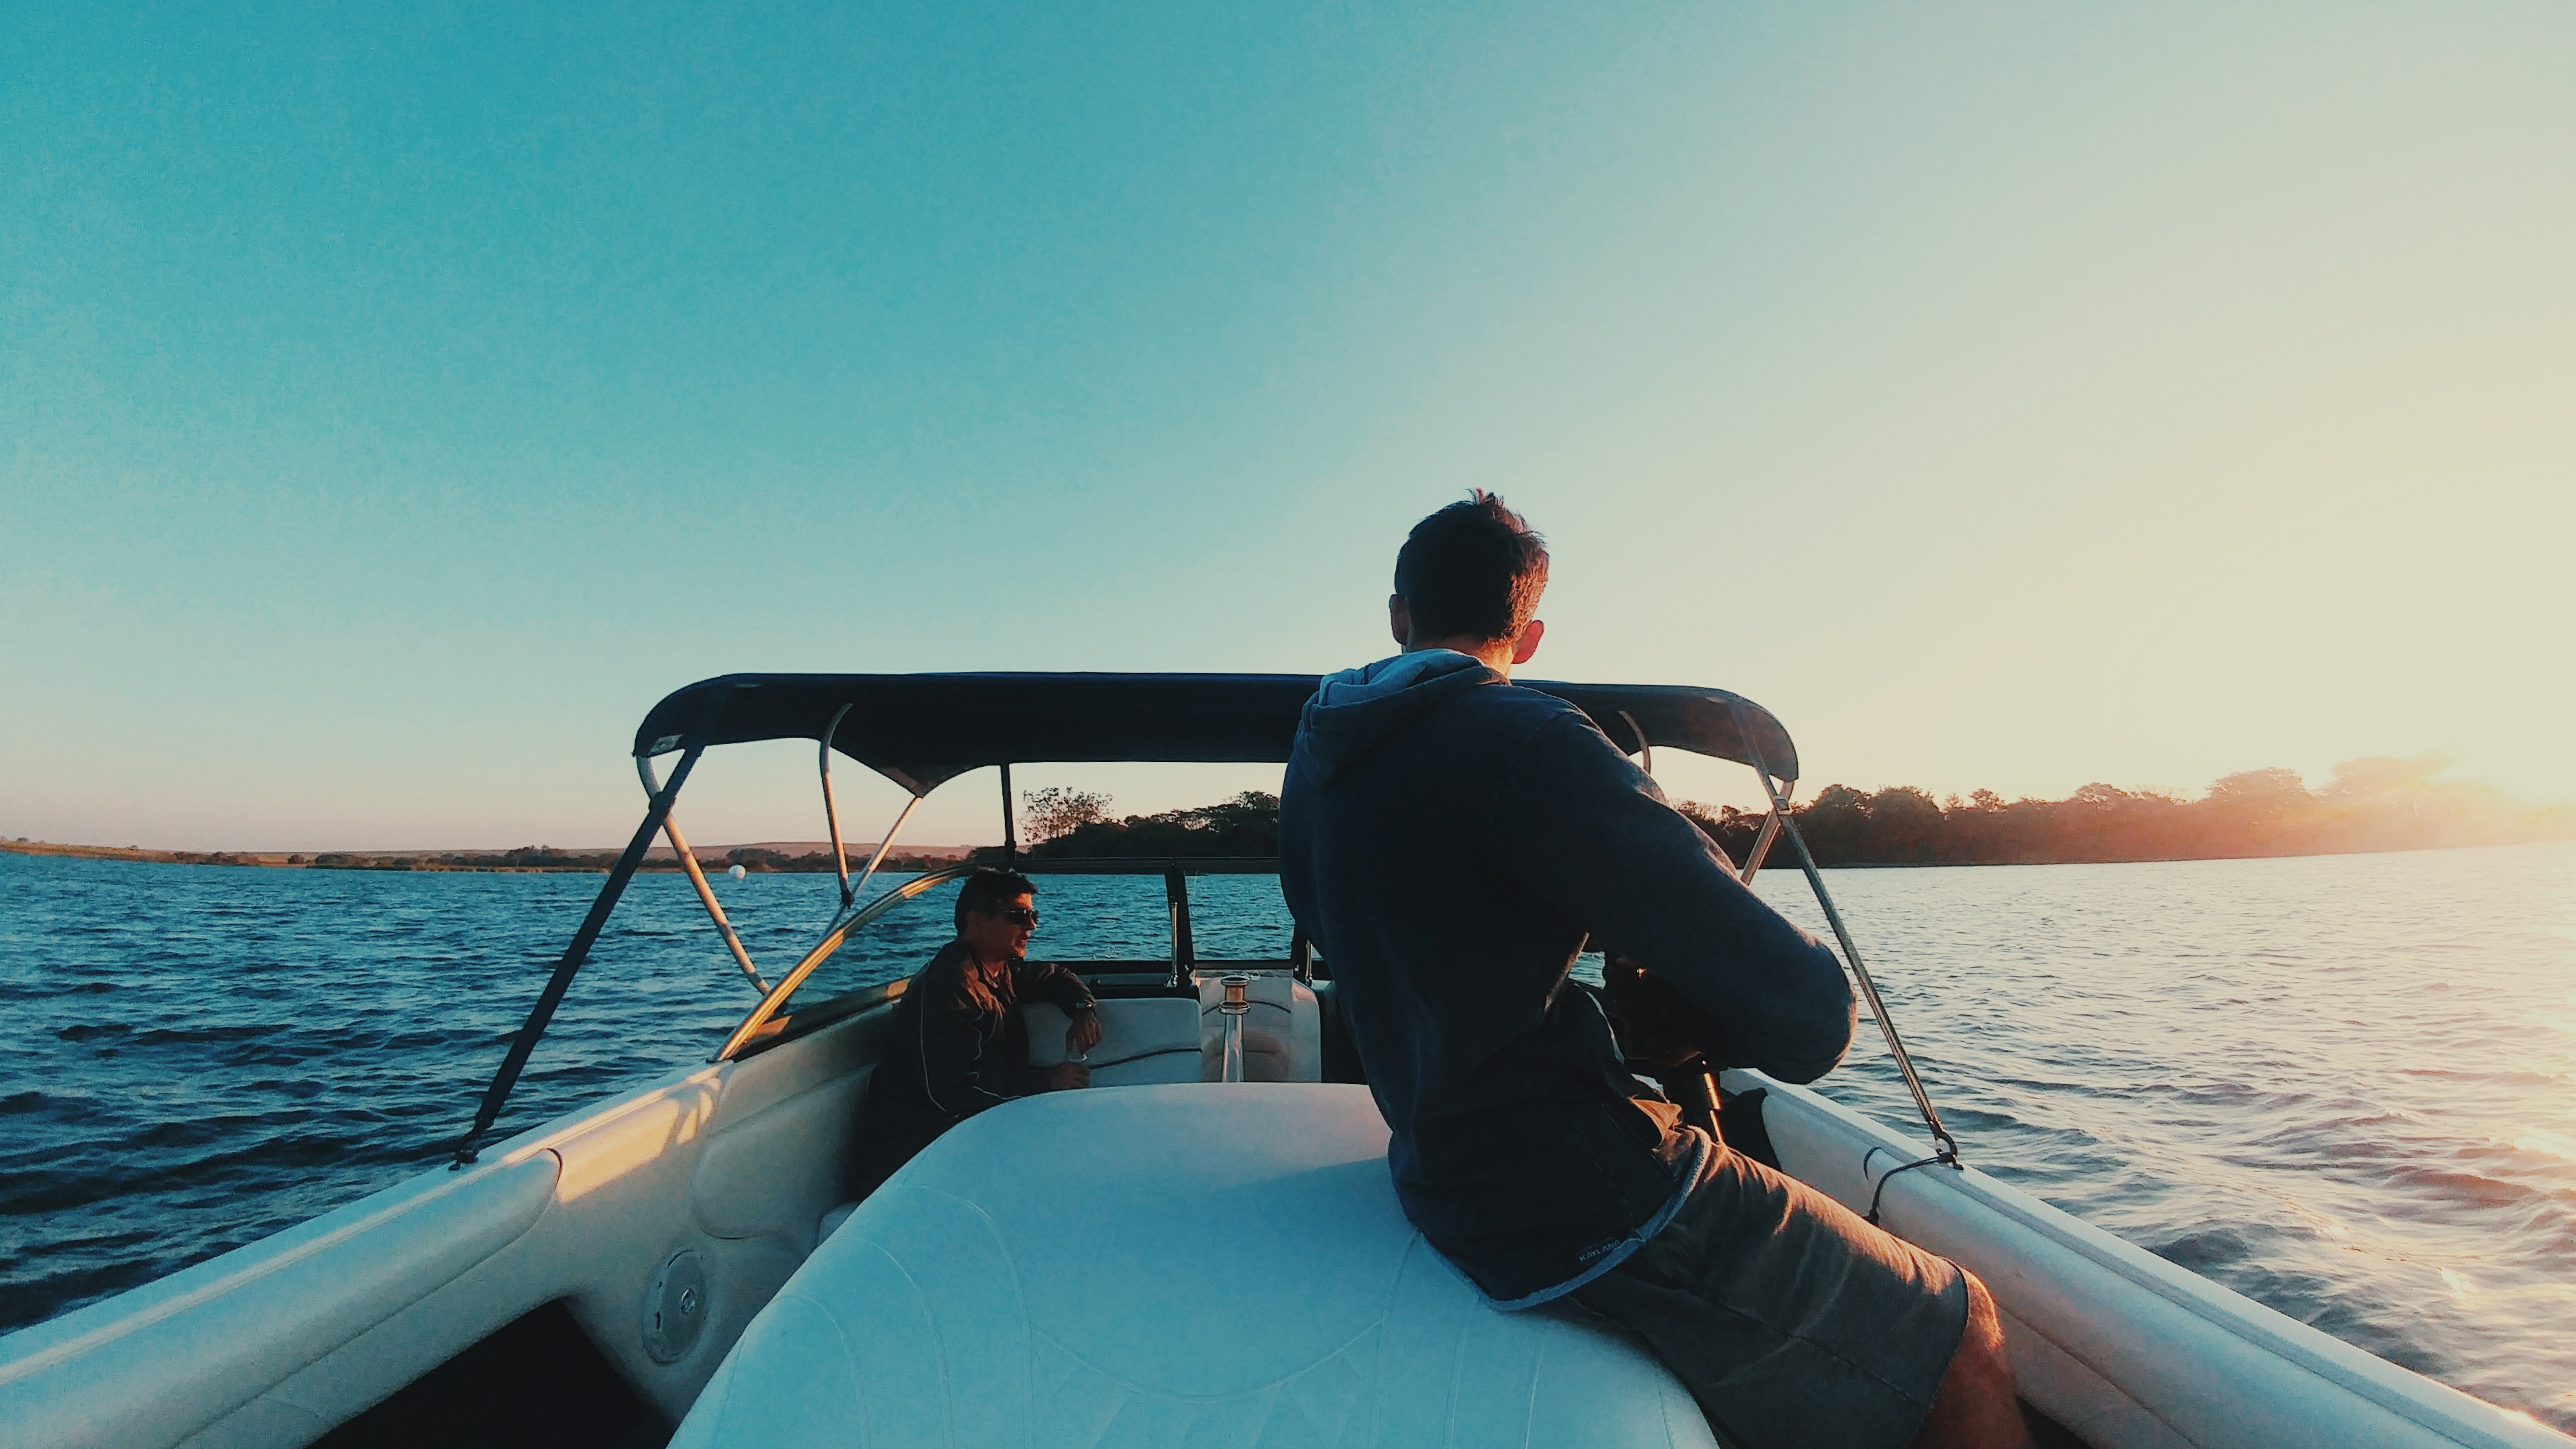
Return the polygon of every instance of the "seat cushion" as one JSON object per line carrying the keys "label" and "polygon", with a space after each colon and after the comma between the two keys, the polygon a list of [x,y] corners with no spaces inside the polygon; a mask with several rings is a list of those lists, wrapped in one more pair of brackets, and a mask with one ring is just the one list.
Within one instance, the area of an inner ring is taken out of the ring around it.
{"label": "seat cushion", "polygon": [[1111,1088],[1031,1097],[981,1114],[939,1139],[858,1208],[751,1323],[671,1442],[682,1449],[867,1445],[1181,1446],[1712,1445],[1692,1401],[1657,1361],[1627,1340],[1553,1309],[1497,1313],[1423,1243],[1396,1206],[1384,1158],[1386,1131],[1365,1088],[1338,1084],[1242,1083]]}
{"label": "seat cushion", "polygon": [[[1198,1004],[1186,997],[1111,998],[1100,1003],[1101,1040],[1085,1055],[1095,1087],[1197,1081],[1202,1077],[1202,1029]],[[1064,1039],[1069,1020],[1057,1006],[1040,1002],[1021,1007],[1028,1030],[1031,1064],[1045,1068],[1066,1060]]]}

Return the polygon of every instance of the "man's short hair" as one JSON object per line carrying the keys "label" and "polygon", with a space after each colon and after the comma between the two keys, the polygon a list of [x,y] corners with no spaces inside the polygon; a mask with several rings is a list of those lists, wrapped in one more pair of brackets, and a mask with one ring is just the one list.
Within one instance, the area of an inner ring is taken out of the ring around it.
{"label": "man's short hair", "polygon": [[997,914],[1018,896],[1035,894],[1034,885],[1026,876],[1015,871],[987,868],[976,871],[966,879],[957,896],[954,916],[957,930],[964,931],[968,911],[986,915]]}
{"label": "man's short hair", "polygon": [[1446,506],[1418,522],[1397,556],[1394,589],[1404,599],[1414,635],[1422,639],[1468,636],[1481,641],[1517,638],[1535,613],[1547,579],[1549,558],[1544,540],[1497,496],[1478,489],[1466,500]]}

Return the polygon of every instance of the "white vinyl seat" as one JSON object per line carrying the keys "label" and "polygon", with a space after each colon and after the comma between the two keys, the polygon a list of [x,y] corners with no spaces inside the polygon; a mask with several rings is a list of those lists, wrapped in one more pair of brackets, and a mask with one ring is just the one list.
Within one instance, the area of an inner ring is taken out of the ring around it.
{"label": "white vinyl seat", "polygon": [[934,1143],[852,1213],[751,1323],[672,1439],[674,1449],[805,1449],[827,1445],[1234,1446],[1712,1446],[1715,1441],[1682,1387],[1643,1349],[1566,1311],[1496,1312],[1422,1242],[1396,1206],[1384,1157],[1386,1131],[1365,1088],[1332,1084],[1246,1083],[1145,1086],[1043,1095],[983,1112]]}
{"label": "white vinyl seat", "polygon": [[[1202,1026],[1198,1003],[1184,996],[1113,998],[1099,1003],[1103,1038],[1086,1055],[1093,1086],[1115,1086],[1196,1081],[1202,1079]],[[1068,1020],[1063,1010],[1044,1002],[1021,1007],[1029,1039],[1031,1065],[1050,1067],[1065,1060],[1064,1043]]]}
{"label": "white vinyl seat", "polygon": [[[1086,1055],[1094,1088],[1215,1080],[1222,1073],[1209,1067],[1201,1002],[1180,996],[1111,999],[1099,1003],[1103,1037]],[[1062,1010],[1045,1002],[1021,1007],[1029,1039],[1031,1065],[1048,1068],[1065,1060],[1064,1041],[1068,1018]],[[814,1241],[827,1239],[856,1210],[856,1202],[842,1202],[821,1214]],[[1216,1059],[1221,1062],[1221,1035]]]}

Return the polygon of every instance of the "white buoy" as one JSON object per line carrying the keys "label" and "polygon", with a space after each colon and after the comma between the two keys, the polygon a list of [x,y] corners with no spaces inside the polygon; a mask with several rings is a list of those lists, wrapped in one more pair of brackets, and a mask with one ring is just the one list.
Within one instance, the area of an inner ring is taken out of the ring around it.
{"label": "white buoy", "polygon": [[747,874],[747,868],[739,863],[732,865],[727,873],[730,878],[737,881],[744,879]]}

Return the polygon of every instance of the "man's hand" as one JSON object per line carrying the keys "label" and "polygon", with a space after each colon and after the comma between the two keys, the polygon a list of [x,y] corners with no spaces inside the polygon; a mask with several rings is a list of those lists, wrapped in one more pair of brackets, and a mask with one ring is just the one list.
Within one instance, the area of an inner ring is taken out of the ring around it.
{"label": "man's hand", "polygon": [[1072,1015],[1066,1036],[1066,1052],[1069,1057],[1081,1058],[1102,1040],[1103,1032],[1096,1008],[1086,1008]]}
{"label": "man's hand", "polygon": [[1078,1062],[1065,1062],[1044,1069],[1044,1076],[1049,1090],[1054,1091],[1085,1088],[1089,1083],[1090,1075],[1088,1066]]}
{"label": "man's hand", "polygon": [[1613,950],[1605,953],[1603,1006],[1612,1023],[1619,1047],[1632,1069],[1640,1068],[1657,1077],[1706,1054],[1714,1065],[1720,1065],[1717,1024],[1666,982],[1647,973],[1636,961]]}

